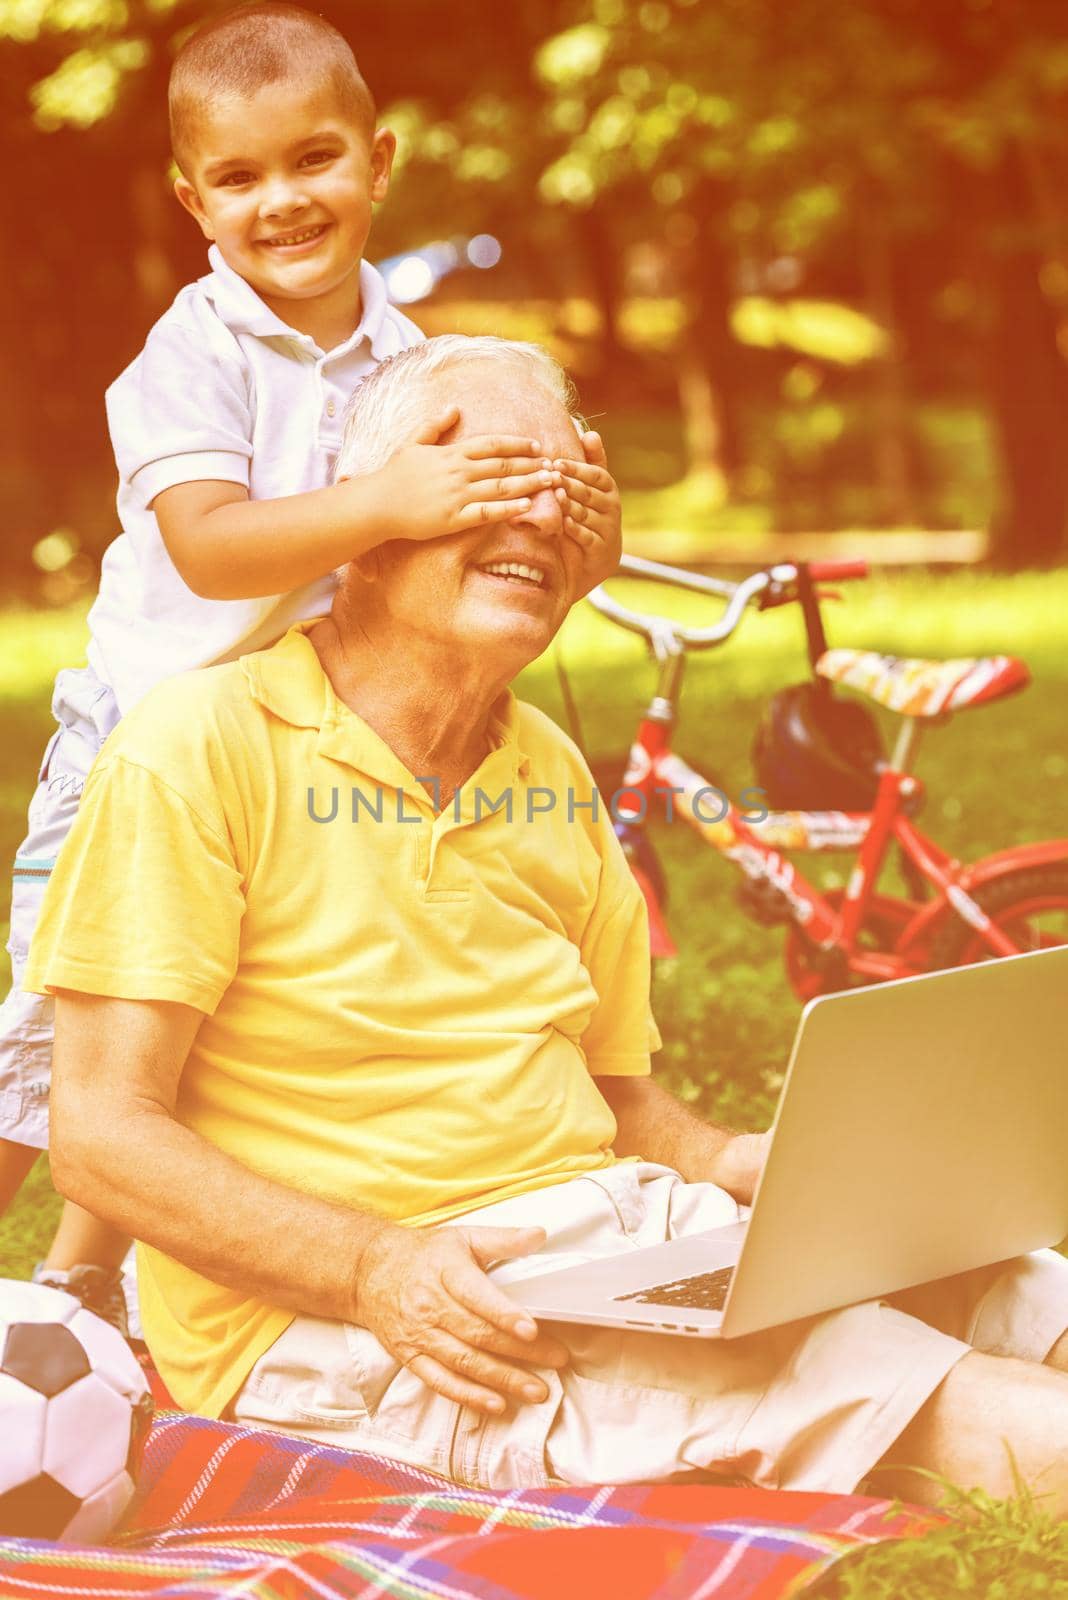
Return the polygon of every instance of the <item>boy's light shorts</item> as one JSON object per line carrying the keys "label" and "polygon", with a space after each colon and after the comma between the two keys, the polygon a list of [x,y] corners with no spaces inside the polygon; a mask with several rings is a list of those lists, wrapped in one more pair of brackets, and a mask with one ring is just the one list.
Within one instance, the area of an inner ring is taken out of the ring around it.
{"label": "boy's light shorts", "polygon": [[[882,1301],[866,1303],[735,1341],[702,1341],[667,1335],[544,1324],[573,1351],[570,1365],[561,1372],[539,1369],[551,1392],[542,1404],[510,1405],[502,1418],[489,1418],[442,1398],[391,1357],[367,1329],[300,1316],[254,1367],[226,1415],[245,1425],[266,1426],[323,1443],[373,1452],[484,1489],[665,1479],[703,1469],[772,1488],[851,1492],[890,1447],[956,1362],[972,1348],[1041,1362],[1068,1326],[1068,1261],[1050,1250]],[[497,1282],[721,1225],[738,1217],[734,1203],[712,1184],[688,1184],[664,1166],[624,1162],[609,1170],[489,1206],[456,1219],[457,1225],[544,1226],[549,1234],[544,1251],[491,1269]]]}
{"label": "boy's light shorts", "polygon": [[73,823],[89,768],[108,734],[120,719],[114,693],[87,668],[63,670],[57,677],[52,707],[58,726],[46,748],[29,812],[29,833],[16,854],[13,873],[10,934],[7,946],[11,959],[12,987],[0,1010],[0,1137],[36,1149],[48,1146],[48,1097],[51,1072],[54,1000],[22,991],[22,978],[44,891],[58,852]]}

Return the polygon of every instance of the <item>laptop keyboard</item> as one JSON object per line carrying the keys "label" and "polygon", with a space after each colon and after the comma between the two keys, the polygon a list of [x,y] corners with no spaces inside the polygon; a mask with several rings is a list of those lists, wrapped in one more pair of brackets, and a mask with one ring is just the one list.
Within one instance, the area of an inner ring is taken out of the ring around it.
{"label": "laptop keyboard", "polygon": [[731,1266],[713,1271],[695,1275],[617,1297],[616,1300],[676,1307],[717,1310],[723,1307],[735,1268]]}

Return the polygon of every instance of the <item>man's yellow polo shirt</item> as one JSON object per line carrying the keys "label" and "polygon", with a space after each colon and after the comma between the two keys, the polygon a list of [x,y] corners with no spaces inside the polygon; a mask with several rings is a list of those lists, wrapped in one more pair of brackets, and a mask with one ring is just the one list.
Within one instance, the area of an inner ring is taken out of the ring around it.
{"label": "man's yellow polo shirt", "polygon": [[[183,1002],[206,1013],[180,1079],[178,1120],[255,1171],[294,1188],[421,1226],[612,1163],[615,1121],[591,1075],[647,1073],[659,1039],[648,1009],[648,946],[644,905],[604,810],[592,817],[590,773],[570,740],[544,715],[506,693],[494,707],[493,747],[473,777],[438,815],[426,791],[370,726],[337,699],[301,624],[268,651],[175,679],[154,689],[110,737],[88,780],[78,817],[50,882],[31,955],[26,987]],[[139,1280],[146,1337],[171,1392],[184,1407],[218,1416],[260,1356],[292,1321],[292,1313],[215,1284],[154,1249],[139,1247]]]}

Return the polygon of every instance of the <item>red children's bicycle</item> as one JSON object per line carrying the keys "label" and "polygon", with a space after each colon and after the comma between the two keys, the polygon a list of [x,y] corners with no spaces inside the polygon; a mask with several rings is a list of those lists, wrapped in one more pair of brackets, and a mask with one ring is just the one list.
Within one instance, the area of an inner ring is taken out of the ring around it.
{"label": "red children's bicycle", "polygon": [[[864,561],[775,565],[736,584],[634,557],[624,557],[619,575],[663,582],[727,601],[717,623],[700,629],[626,607],[599,587],[588,597],[602,615],[647,639],[659,668],[656,692],[643,716],[621,782],[606,798],[620,839],[647,901],[654,957],[677,953],[664,917],[665,880],[645,824],[658,809],[684,821],[742,872],[741,904],[758,922],[787,924],[786,963],[790,983],[801,998],[1068,942],[1068,838],[1009,848],[966,865],[952,858],[914,824],[925,790],[911,769],[921,731],[1025,687],[1030,677],[1024,662],[1005,656],[946,661],[897,658],[855,649],[828,649],[818,584],[865,577]],[[759,788],[741,792],[738,805],[670,748],[688,651],[720,646],[735,631],[749,607],[761,609],[799,603],[804,619],[812,678],[775,694],[766,710],[753,748]],[[856,861],[845,889],[821,892],[799,872],[789,851],[856,851]],[[887,757],[875,720],[863,703],[838,697],[838,684],[854,689],[903,718],[893,752]],[[904,897],[879,891],[879,878],[895,843],[907,889]]]}

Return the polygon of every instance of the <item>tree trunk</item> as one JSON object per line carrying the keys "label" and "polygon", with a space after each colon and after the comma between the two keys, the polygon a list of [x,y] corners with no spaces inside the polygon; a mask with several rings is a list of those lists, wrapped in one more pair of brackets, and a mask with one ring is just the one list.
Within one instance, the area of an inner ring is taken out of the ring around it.
{"label": "tree trunk", "polygon": [[868,313],[885,331],[888,343],[883,354],[872,364],[873,398],[873,461],[879,519],[889,526],[915,526],[916,516],[909,420],[909,396],[894,294],[890,246],[880,213],[880,197],[870,194],[859,219],[860,257]]}
{"label": "tree trunk", "polygon": [[676,252],[680,287],[692,310],[692,320],[674,357],[690,471],[717,471],[728,487],[743,462],[740,404],[744,379],[744,354],[730,327],[730,312],[734,296],[733,263],[722,236],[721,215],[725,203],[721,185],[703,184],[692,204],[693,238]]}
{"label": "tree trunk", "polygon": [[[1068,523],[1068,369],[1057,347],[1057,318],[1040,285],[1042,257],[1029,243],[1014,248],[1009,244],[992,257],[991,281],[995,292],[995,311],[990,341],[988,380],[1006,480],[1005,503],[994,524],[994,554],[999,563],[1017,566],[1051,564],[1063,556]],[[1018,159],[1010,154],[1002,168],[1011,199],[1010,214],[1025,218],[1028,211]]]}
{"label": "tree trunk", "polygon": [[599,364],[605,370],[621,366],[627,358],[619,337],[619,316],[623,295],[620,267],[620,249],[608,219],[611,208],[602,201],[576,212],[571,224],[580,240],[594,303],[600,314],[601,330]]}
{"label": "tree trunk", "polygon": [[718,474],[723,472],[722,447],[722,411],[706,365],[692,342],[686,340],[676,356],[675,363],[688,473]]}
{"label": "tree trunk", "polygon": [[134,278],[142,305],[142,314],[146,327],[156,320],[180,287],[170,252],[172,229],[171,209],[175,204],[162,165],[150,156],[140,159],[130,175],[130,210],[135,230],[131,261]]}
{"label": "tree trunk", "polygon": [[693,337],[696,357],[700,360],[711,393],[716,423],[716,465],[730,482],[743,464],[742,434],[740,409],[744,380],[744,354],[730,326],[730,313],[735,293],[731,258],[717,226],[718,218],[707,210],[700,219],[692,283],[695,306]]}

